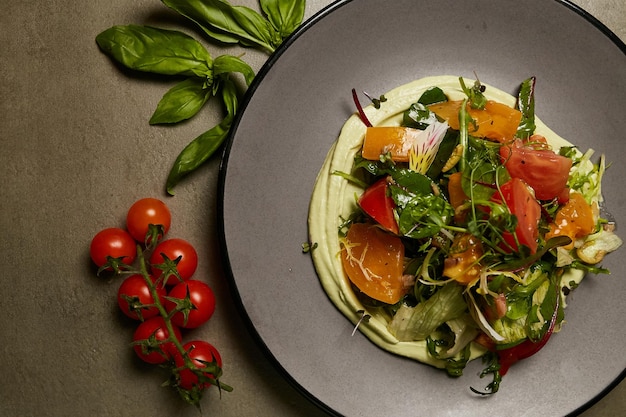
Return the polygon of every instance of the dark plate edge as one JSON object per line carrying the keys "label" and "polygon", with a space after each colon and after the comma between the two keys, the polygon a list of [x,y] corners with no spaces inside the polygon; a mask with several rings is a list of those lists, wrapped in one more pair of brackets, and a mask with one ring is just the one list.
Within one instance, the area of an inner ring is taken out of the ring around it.
{"label": "dark plate edge", "polygon": [[290,374],[279,362],[267,346],[255,327],[247,312],[242,300],[232,271],[225,234],[224,215],[224,203],[225,183],[228,167],[228,162],[235,134],[246,109],[259,85],[280,57],[294,41],[319,21],[337,9],[351,2],[353,0],[337,0],[319,11],[309,18],[280,45],[270,56],[260,69],[246,92],[239,110],[236,116],[225,143],[218,174],[217,205],[217,217],[218,235],[224,268],[234,300],[249,331],[265,355],[283,377],[300,393],[323,411],[332,416],[343,416],[312,394],[293,378]]}
{"label": "dark plate edge", "polygon": [[554,0],[570,9],[577,13],[588,21],[594,26],[598,29],[606,36],[620,49],[622,53],[626,55],[626,43],[623,41],[612,31],[605,25],[587,11],[583,9],[579,6],[574,4],[569,0]]}
{"label": "dark plate edge", "polygon": [[[584,9],[568,0],[555,0],[575,12],[588,21],[605,35],[617,46],[624,55],[626,55],[626,43],[619,38],[616,34],[600,21]],[[589,401],[566,416],[567,417],[574,417],[579,415],[588,410],[596,404],[617,386],[626,378],[626,368],[619,375],[616,379],[597,395]]]}
{"label": "dark plate edge", "polygon": [[[259,85],[280,57],[295,40],[319,21],[337,9],[353,1],[354,0],[337,0],[319,11],[302,24],[294,33],[285,40],[267,60],[260,69],[246,92],[239,110],[236,116],[224,146],[218,174],[217,205],[217,219],[218,235],[224,268],[234,300],[250,333],[266,356],[279,372],[296,390],[326,413],[333,416],[342,416],[317,398],[296,381],[274,356],[256,329],[246,310],[242,300],[232,271],[225,234],[224,219],[224,203],[225,183],[228,167],[230,152],[238,126],[250,101]],[[611,30],[604,24],[584,9],[568,0],[554,0],[578,14],[607,36],[626,56],[626,44]],[[626,368],[613,382],[592,399],[565,417],[576,417],[595,405],[626,378]]]}

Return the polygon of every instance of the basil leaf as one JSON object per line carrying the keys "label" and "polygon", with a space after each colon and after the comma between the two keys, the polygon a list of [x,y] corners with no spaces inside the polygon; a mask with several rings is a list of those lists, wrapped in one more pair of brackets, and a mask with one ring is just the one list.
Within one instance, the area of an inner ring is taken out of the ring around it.
{"label": "basil leaf", "polygon": [[270,22],[258,13],[251,9],[243,6],[231,6],[226,0],[161,0],[164,4],[194,22],[212,39],[225,43],[238,43],[244,46],[257,46],[268,51],[273,52],[280,42],[279,36],[271,26]]}
{"label": "basil leaf", "polygon": [[411,190],[412,194],[431,194],[433,190],[433,183],[431,179],[421,173],[404,168],[400,168],[389,172],[397,185],[407,190]]}
{"label": "basil leaf", "polygon": [[221,81],[221,95],[226,111],[226,115],[222,121],[211,129],[197,137],[184,148],[177,158],[167,178],[166,187],[168,194],[174,195],[173,189],[183,177],[197,168],[209,158],[222,144],[227,137],[235,115],[238,106],[237,89],[233,81],[225,77]]}
{"label": "basil leaf", "polygon": [[168,91],[159,102],[157,107],[149,122],[151,124],[157,124],[176,123],[193,117],[203,106],[211,96],[211,89],[206,87],[206,80],[194,77],[185,80],[181,82]]}
{"label": "basil leaf", "polygon": [[304,16],[305,6],[305,0],[260,0],[260,6],[270,22],[283,40],[289,36],[302,22]]}
{"label": "basil leaf", "polygon": [[522,114],[522,118],[518,127],[516,136],[522,139],[528,139],[534,132],[536,127],[535,124],[534,97],[535,82],[536,78],[532,77],[522,82],[518,96],[518,108]]}
{"label": "basil leaf", "polygon": [[419,103],[425,105],[430,105],[442,102],[448,101],[447,97],[441,88],[437,87],[431,87],[422,94],[418,100]]}
{"label": "basil leaf", "polygon": [[417,195],[408,200],[408,196],[400,191],[399,187],[391,186],[390,188],[392,196],[399,212],[398,221],[399,230],[402,235],[417,239],[433,236],[449,223],[454,215],[454,208],[442,198],[433,194]]}
{"label": "basil leaf", "polygon": [[213,63],[214,77],[231,72],[241,73],[244,77],[246,84],[249,86],[254,78],[255,74],[251,67],[243,60],[237,57],[229,55],[223,55],[216,57]]}
{"label": "basil leaf", "polygon": [[129,25],[125,26],[114,26],[102,32],[95,38],[100,49],[128,68],[141,71],[167,75],[180,75],[206,77],[212,74],[211,66],[213,61],[207,50],[198,42],[189,36],[179,31],[161,29],[148,26]]}

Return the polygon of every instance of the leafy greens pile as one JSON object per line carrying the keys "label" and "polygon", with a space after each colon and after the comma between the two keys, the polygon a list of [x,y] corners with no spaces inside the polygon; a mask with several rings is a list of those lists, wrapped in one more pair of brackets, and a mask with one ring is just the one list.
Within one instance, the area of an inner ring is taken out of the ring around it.
{"label": "leafy greens pile", "polygon": [[[231,75],[237,73],[243,75],[246,85],[250,85],[255,75],[251,67],[239,57],[224,54],[213,59],[200,42],[182,32],[141,25],[113,26],[97,35],[96,41],[101,50],[123,66],[133,70],[175,77],[182,79],[162,97],[150,119],[149,124],[175,124],[194,117],[212,96],[221,99],[226,114],[221,122],[192,140],[177,157],[167,178],[166,189],[170,195],[183,177],[193,171],[210,158],[226,139],[239,105],[238,89]],[[209,40],[224,44],[237,44],[271,53],[302,23],[306,0],[258,0],[263,14],[244,6],[233,6],[225,0],[161,0],[165,5],[196,24],[206,35]]]}

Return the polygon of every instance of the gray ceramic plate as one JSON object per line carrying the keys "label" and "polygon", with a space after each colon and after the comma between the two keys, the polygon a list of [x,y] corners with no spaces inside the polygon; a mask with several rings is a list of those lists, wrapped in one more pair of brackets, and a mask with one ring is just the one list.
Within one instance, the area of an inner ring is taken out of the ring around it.
{"label": "gray ceramic plate", "polygon": [[307,219],[309,199],[317,173],[341,126],[354,110],[350,93],[352,87],[377,95],[423,76],[446,74],[473,77],[475,72],[482,81],[514,94],[520,82],[531,75],[537,76],[536,113],[556,132],[585,149],[591,147],[606,154],[612,164],[603,183],[608,206],[620,224],[626,221],[626,205],[623,191],[624,119],[626,88],[626,46],[597,21],[569,3],[549,0],[394,0],[357,0],[334,3],[303,26],[264,66],[247,97],[229,143],[221,172],[221,214],[224,249],[241,306],[260,342],[286,376],[328,412],[350,416],[563,415],[583,411],[623,378],[626,361],[622,348],[626,342],[626,277],[626,256],[613,254],[604,264],[614,272],[609,276],[589,276],[569,298],[566,327],[537,355],[513,367],[506,376],[498,394],[485,399],[472,394],[469,387],[483,388],[488,381],[476,379],[481,363],[468,367],[463,378],[451,379],[440,371],[381,351],[360,334],[351,337],[352,326],[329,301],[319,284],[310,257],[302,253],[301,244],[307,240]]}

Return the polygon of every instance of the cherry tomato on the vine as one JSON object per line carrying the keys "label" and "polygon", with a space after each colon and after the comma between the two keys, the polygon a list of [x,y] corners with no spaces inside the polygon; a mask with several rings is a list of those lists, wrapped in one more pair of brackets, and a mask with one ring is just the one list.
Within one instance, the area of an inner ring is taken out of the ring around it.
{"label": "cherry tomato on the vine", "polygon": [[98,267],[102,267],[109,261],[108,257],[116,259],[120,259],[123,264],[130,264],[136,259],[136,242],[127,231],[120,228],[107,228],[97,233],[92,240],[90,247],[90,255],[92,260]]}
{"label": "cherry tomato on the vine", "polygon": [[[145,320],[159,314],[159,310],[153,305],[155,301],[143,276],[139,274],[135,274],[130,276],[123,281],[119,288],[117,298],[118,304],[123,313],[130,318],[137,320]],[[155,289],[159,297],[159,301],[163,304],[166,291],[164,287],[155,284]]]}
{"label": "cherry tomato on the vine", "polygon": [[[148,363],[155,364],[163,363],[176,355],[177,349],[173,342],[164,342],[170,337],[164,319],[160,316],[155,316],[139,324],[133,335],[133,347],[139,358]],[[182,336],[178,327],[173,326],[175,336],[178,341],[182,341]]]}
{"label": "cherry tomato on the vine", "polygon": [[[151,242],[151,237],[147,236],[150,225],[159,226],[163,228],[161,237],[167,233],[171,224],[171,214],[169,208],[160,200],[153,198],[144,198],[135,202],[130,208],[127,213],[126,226],[129,233],[137,242]],[[155,239],[159,233],[155,233]]]}
{"label": "cherry tomato on the vine", "polygon": [[[198,327],[207,322],[212,316],[215,310],[215,297],[211,288],[204,282],[197,280],[187,280],[173,287],[169,292],[165,302],[165,307],[169,314],[177,308],[186,307],[186,310],[176,312],[171,319],[172,323],[180,327],[189,329]],[[186,318],[184,311],[188,313]]]}
{"label": "cherry tomato on the vine", "polygon": [[[196,251],[190,243],[182,239],[176,238],[161,241],[158,245],[157,245],[152,254],[149,261],[152,266],[152,271],[153,275],[156,279],[160,278],[164,271],[153,266],[165,263],[166,264],[174,262],[180,257],[180,259],[175,266],[182,281],[190,279],[196,271],[198,263],[198,256]],[[174,285],[180,282],[175,277],[168,277],[167,281],[167,285]],[[165,270],[166,276],[169,271]],[[169,265],[173,268],[174,265]]]}
{"label": "cherry tomato on the vine", "polygon": [[[192,341],[187,343],[183,347],[189,357],[198,368],[213,368],[213,372],[217,371],[213,366],[222,367],[222,359],[217,349],[209,343],[204,341]],[[179,372],[179,386],[184,389],[189,390],[196,386],[201,389],[213,385],[208,382],[201,383],[195,373],[186,367]],[[185,364],[182,356],[179,354],[175,356],[175,363],[177,367],[183,367]],[[215,375],[209,371],[202,373],[209,378],[214,379]]]}

